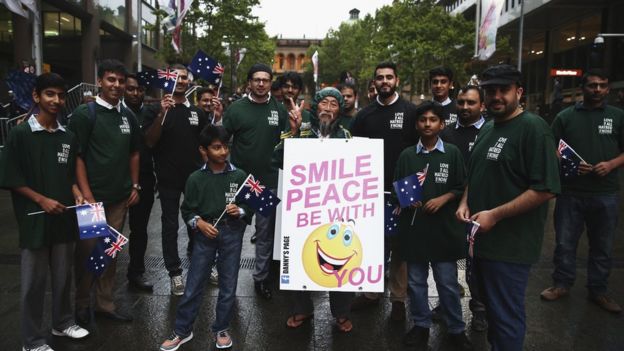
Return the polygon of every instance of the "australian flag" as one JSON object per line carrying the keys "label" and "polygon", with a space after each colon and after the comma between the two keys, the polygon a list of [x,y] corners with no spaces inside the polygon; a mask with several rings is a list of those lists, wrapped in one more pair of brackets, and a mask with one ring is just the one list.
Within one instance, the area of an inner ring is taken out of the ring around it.
{"label": "australian flag", "polygon": [[126,237],[118,233],[113,234],[110,231],[109,234],[103,237],[97,239],[96,244],[87,260],[87,269],[95,275],[100,276],[105,270],[108,264],[115,258],[117,254],[128,241]]}
{"label": "australian flag", "polygon": [[563,178],[570,178],[574,177],[578,175],[578,169],[580,164],[583,160],[562,138],[559,142],[558,151],[561,156],[560,167],[560,173]]}
{"label": "australian flag", "polygon": [[148,88],[153,86],[153,84],[156,79],[157,75],[157,71],[155,70],[146,70],[148,71],[143,71],[136,74],[139,86],[143,86]]}
{"label": "australian flag", "polygon": [[260,214],[266,217],[270,216],[281,200],[258,181],[250,174],[239,190],[236,196],[237,201],[245,203],[256,211],[256,213]]}
{"label": "australian flag", "polygon": [[399,216],[395,212],[395,205],[391,204],[390,202],[386,202],[384,207],[385,211],[384,221],[385,235],[388,236],[393,236],[398,234],[398,222]]}
{"label": "australian flag", "polygon": [[154,87],[161,89],[167,94],[172,94],[175,89],[176,84],[178,76],[178,73],[173,69],[167,69],[169,68],[163,70],[159,69],[156,72],[156,77],[153,83]]}
{"label": "australian flag", "polygon": [[224,67],[216,60],[210,57],[205,53],[201,50],[198,51],[193,58],[190,65],[188,66],[189,70],[195,78],[200,78],[207,82],[211,84],[218,85],[220,82],[224,73]]}
{"label": "australian flag", "polygon": [[399,201],[401,208],[409,207],[410,205],[423,199],[423,186],[428,170],[428,164],[422,171],[393,182],[394,189]]}
{"label": "australian flag", "polygon": [[13,91],[15,101],[20,108],[24,110],[29,110],[33,104],[32,96],[32,92],[35,85],[35,75],[21,71],[14,70],[9,72],[6,78],[6,83],[9,89]]}
{"label": "australian flag", "polygon": [[78,222],[80,239],[82,240],[111,235],[107,223],[104,208],[101,201],[97,203],[81,205],[75,208]]}

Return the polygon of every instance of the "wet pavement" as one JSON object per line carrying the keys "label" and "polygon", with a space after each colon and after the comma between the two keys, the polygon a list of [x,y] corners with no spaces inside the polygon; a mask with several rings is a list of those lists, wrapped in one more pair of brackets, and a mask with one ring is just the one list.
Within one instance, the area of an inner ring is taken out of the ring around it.
{"label": "wet pavement", "polygon": [[[288,292],[276,291],[271,301],[265,301],[255,295],[251,276],[254,260],[254,247],[249,241],[254,229],[249,226],[245,235],[237,293],[237,299],[231,331],[234,342],[233,350],[409,350],[401,344],[402,335],[411,327],[410,322],[397,323],[390,320],[391,307],[387,291],[382,303],[367,310],[353,313],[354,330],[348,334],[337,333],[329,309],[329,301],[326,293],[314,293],[315,310],[314,321],[296,330],[286,329],[285,322],[289,314]],[[525,350],[548,351],[567,350],[624,351],[624,315],[610,315],[588,301],[585,288],[586,274],[587,240],[582,238],[579,250],[577,283],[568,297],[556,302],[541,302],[539,292],[551,284],[552,258],[554,244],[553,221],[549,218],[541,261],[533,267],[527,291],[527,330]],[[134,317],[133,323],[118,323],[99,318],[90,328],[91,335],[84,340],[76,341],[50,336],[48,342],[56,350],[157,350],[159,345],[172,331],[176,305],[180,298],[170,295],[168,276],[164,267],[160,239],[160,207],[156,200],[149,228],[150,239],[146,259],[147,275],[155,284],[153,293],[142,293],[129,288],[125,276],[128,260],[126,248],[121,255],[117,267],[117,301],[122,310],[130,312]],[[19,256],[17,228],[8,192],[0,190],[0,326],[1,350],[20,350],[19,309]],[[179,350],[216,350],[210,328],[213,319],[218,290],[214,285],[207,284],[205,298],[195,325],[193,340],[182,346]],[[614,255],[615,260],[610,280],[610,293],[619,303],[624,304],[624,221],[619,222]],[[447,339],[444,324],[433,324],[428,348],[433,351],[453,350]],[[462,299],[467,331],[477,350],[487,350],[486,333],[471,331],[468,296]],[[186,230],[180,226],[180,254],[186,266]],[[437,293],[430,277],[430,305],[437,305]],[[50,310],[45,313],[46,325],[50,324]],[[46,296],[48,307],[50,296],[49,290]],[[462,285],[464,271],[460,270]],[[620,218],[624,217],[622,208]]]}

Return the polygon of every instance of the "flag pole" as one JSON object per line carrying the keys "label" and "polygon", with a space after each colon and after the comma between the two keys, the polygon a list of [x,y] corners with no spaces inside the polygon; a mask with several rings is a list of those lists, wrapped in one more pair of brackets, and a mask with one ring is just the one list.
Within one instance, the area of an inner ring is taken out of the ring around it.
{"label": "flag pole", "polygon": [[[26,214],[29,216],[33,215],[42,214],[46,212],[44,211],[35,211],[37,212],[33,212]],[[67,209],[75,208],[82,205],[73,205],[71,206],[66,206],[66,210]]]}
{"label": "flag pole", "polygon": [[[243,187],[247,182],[252,175],[250,173],[245,180],[241,185],[236,192],[233,197],[228,204],[228,206],[233,203],[237,196],[239,194]],[[226,207],[221,214],[213,226],[216,228],[217,225],[220,221],[226,212],[227,208],[227,205]]]}

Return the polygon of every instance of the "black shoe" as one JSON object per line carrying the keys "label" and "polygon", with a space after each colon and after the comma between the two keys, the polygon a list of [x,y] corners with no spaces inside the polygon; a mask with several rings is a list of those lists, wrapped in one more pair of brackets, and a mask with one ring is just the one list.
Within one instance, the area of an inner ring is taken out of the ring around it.
{"label": "black shoe", "polygon": [[269,300],[272,298],[272,294],[270,289],[266,281],[262,281],[260,282],[256,282],[254,283],[255,287],[255,290],[258,295],[267,300]]}
{"label": "black shoe", "polygon": [[432,313],[431,319],[435,322],[440,322],[444,320],[443,312],[440,304],[431,311]]}
{"label": "black shoe", "polygon": [[254,244],[255,244],[255,243],[257,239],[255,232],[251,237],[250,240],[251,243]]}
{"label": "black shoe", "polygon": [[148,292],[152,292],[153,290],[153,284],[149,281],[142,275],[138,275],[140,276],[132,277],[128,277],[129,286],[136,289]]}
{"label": "black shoe", "polygon": [[83,327],[85,327],[89,325],[91,321],[91,310],[88,308],[77,308],[76,311],[75,315],[76,323]]}
{"label": "black shoe", "polygon": [[415,326],[404,336],[403,341],[404,345],[409,346],[414,346],[416,350],[427,350],[428,347],[429,329],[427,328]]}
{"label": "black shoe", "polygon": [[450,341],[453,346],[453,350],[462,351],[473,351],[474,349],[473,345],[472,344],[463,331],[462,333],[456,334],[448,334],[449,338]]}
{"label": "black shoe", "polygon": [[488,328],[488,324],[486,316],[486,313],[483,311],[474,311],[473,314],[471,323],[471,327],[472,331],[481,332],[486,331]]}
{"label": "black shoe", "polygon": [[102,317],[116,321],[123,322],[129,322],[133,321],[133,317],[129,315],[122,313],[118,311],[107,312],[105,311],[95,311],[95,315],[101,317]]}

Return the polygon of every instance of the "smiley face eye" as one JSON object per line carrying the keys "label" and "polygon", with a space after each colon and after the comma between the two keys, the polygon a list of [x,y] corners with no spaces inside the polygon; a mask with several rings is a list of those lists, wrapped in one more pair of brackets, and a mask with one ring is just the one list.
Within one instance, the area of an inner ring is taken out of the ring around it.
{"label": "smiley face eye", "polygon": [[350,246],[351,242],[352,243],[353,238],[353,234],[350,229],[346,229],[343,234],[343,244],[346,246]]}
{"label": "smiley face eye", "polygon": [[335,238],[338,233],[340,228],[339,225],[335,224],[333,224],[328,230],[327,234],[327,238],[331,240],[331,239]]}

